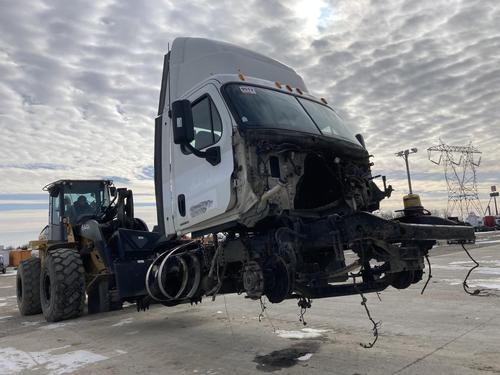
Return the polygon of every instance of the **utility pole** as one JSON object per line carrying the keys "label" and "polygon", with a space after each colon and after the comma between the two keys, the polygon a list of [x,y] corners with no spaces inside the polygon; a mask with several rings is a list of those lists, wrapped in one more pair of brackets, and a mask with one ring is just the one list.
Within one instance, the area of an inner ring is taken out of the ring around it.
{"label": "utility pole", "polygon": [[409,166],[409,160],[408,162],[409,155],[417,152],[417,148],[410,148],[412,149],[407,149],[398,152],[394,154],[399,157],[403,157],[405,161],[407,174],[408,184],[409,190],[409,194],[413,194],[412,188],[411,181]]}

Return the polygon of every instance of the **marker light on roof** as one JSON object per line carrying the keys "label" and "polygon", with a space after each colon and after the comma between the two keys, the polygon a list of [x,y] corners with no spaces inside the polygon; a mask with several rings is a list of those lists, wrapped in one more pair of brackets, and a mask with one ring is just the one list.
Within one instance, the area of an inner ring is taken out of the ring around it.
{"label": "marker light on roof", "polygon": [[300,88],[296,88],[296,90],[301,96],[303,94],[302,90]]}
{"label": "marker light on roof", "polygon": [[292,92],[293,90],[291,86],[287,84],[286,87],[288,90],[288,91]]}
{"label": "marker light on roof", "polygon": [[327,102],[324,98],[320,98],[321,101],[325,104],[327,104]]}
{"label": "marker light on roof", "polygon": [[276,80],[275,85],[276,87],[280,89],[282,88],[282,85],[277,81]]}
{"label": "marker light on roof", "polygon": [[245,77],[242,73],[238,73],[240,74],[238,75],[240,80],[245,81]]}

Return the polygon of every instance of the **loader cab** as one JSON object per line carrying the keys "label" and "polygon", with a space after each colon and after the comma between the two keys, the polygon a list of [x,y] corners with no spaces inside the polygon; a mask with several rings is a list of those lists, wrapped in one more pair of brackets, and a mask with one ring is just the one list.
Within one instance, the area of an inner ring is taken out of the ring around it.
{"label": "loader cab", "polygon": [[104,208],[110,205],[112,196],[116,195],[116,190],[111,180],[60,180],[48,185],[43,189],[49,192],[49,221],[47,229],[46,238],[50,241],[65,241],[67,238],[64,222],[74,225],[80,224],[83,220],[100,214]]}

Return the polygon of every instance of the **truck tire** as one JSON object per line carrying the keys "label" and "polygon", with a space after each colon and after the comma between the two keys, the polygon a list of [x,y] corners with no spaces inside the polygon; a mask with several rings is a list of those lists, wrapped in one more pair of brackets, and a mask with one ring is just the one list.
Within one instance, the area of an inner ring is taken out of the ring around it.
{"label": "truck tire", "polygon": [[16,278],[17,302],[20,313],[24,316],[42,313],[40,297],[40,280],[41,264],[39,258],[31,258],[24,261],[19,265]]}
{"label": "truck tire", "polygon": [[402,271],[394,274],[394,278],[391,283],[391,287],[392,286],[397,289],[405,289],[409,287],[413,282],[415,275],[414,276],[414,271]]}
{"label": "truck tire", "polygon": [[57,249],[52,251],[46,256],[44,264],[41,271],[40,280],[40,290],[42,311],[46,321],[53,322],[74,318],[79,316],[83,313],[85,301],[85,280],[83,263],[79,254],[75,249]]}

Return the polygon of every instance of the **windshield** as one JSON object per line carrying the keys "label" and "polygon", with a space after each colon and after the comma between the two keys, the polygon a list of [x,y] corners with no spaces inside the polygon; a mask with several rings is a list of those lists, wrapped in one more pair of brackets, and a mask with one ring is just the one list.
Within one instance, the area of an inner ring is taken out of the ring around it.
{"label": "windshield", "polygon": [[87,182],[74,182],[65,184],[64,189],[64,210],[65,214],[69,219],[70,223],[76,224],[80,219],[87,215],[96,215],[102,212],[102,208],[106,206],[110,203],[108,190],[103,182],[97,181]]}
{"label": "windshield", "polygon": [[234,84],[227,86],[226,91],[237,113],[241,123],[247,126],[255,126],[271,128],[278,128],[299,131],[321,135],[318,129],[299,103],[293,96],[285,94],[272,90],[251,86],[245,86]]}
{"label": "windshield", "polygon": [[297,98],[311,117],[320,130],[323,135],[332,136],[339,136],[358,143],[358,142],[351,130],[346,125],[343,121],[335,112],[335,111],[325,105],[320,104],[307,99]]}
{"label": "windshield", "polygon": [[267,128],[278,128],[334,137],[340,137],[345,138],[353,142],[358,143],[353,133],[333,110],[327,106],[319,103],[275,90],[252,86],[236,84],[230,84],[225,87],[225,91],[238,117],[239,123],[245,126],[251,126]]}

